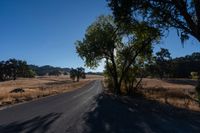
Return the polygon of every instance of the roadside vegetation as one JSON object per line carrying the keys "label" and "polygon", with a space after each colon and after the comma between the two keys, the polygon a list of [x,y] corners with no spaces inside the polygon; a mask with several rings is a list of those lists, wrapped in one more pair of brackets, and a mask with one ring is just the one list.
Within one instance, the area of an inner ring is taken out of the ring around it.
{"label": "roadside vegetation", "polygon": [[[113,16],[101,16],[87,28],[84,38],[75,42],[77,52],[84,61],[86,66],[92,68],[96,68],[102,60],[106,63],[104,74],[106,78],[107,87],[110,88],[110,91],[117,95],[130,95],[134,96],[138,90],[142,88],[142,80],[144,77],[159,78],[163,80],[167,78],[191,78],[200,82],[200,74],[199,70],[200,62],[200,53],[193,53],[192,55],[184,57],[172,59],[168,50],[163,48],[153,56],[153,46],[159,43],[165,35],[169,29],[175,29],[183,45],[191,36],[195,38],[200,42],[200,20],[200,1],[188,1],[182,0],[181,2],[177,1],[147,0],[142,1],[138,0],[131,0],[127,1],[123,0],[108,0],[108,4],[113,12]],[[197,102],[200,98],[200,93],[199,88],[200,83],[196,83],[196,92],[193,100]],[[183,92],[179,93],[183,95]],[[186,95],[182,97],[186,97]]]}
{"label": "roadside vegetation", "polygon": [[[136,22],[144,22],[149,24],[155,28],[158,29],[164,34],[170,29],[174,29],[177,30],[177,35],[179,36],[182,43],[184,46],[184,42],[190,38],[190,36],[196,38],[200,43],[200,3],[198,0],[190,1],[183,0],[179,1],[164,0],[131,0],[127,1],[119,0],[108,0],[108,4],[112,10],[115,20],[119,25],[121,28],[121,25],[129,25]],[[196,87],[197,96],[198,94],[199,96],[199,90],[198,92],[199,84]],[[123,32],[124,28],[122,27]],[[198,66],[198,70],[199,72],[199,68]],[[200,80],[197,81],[200,82]]]}

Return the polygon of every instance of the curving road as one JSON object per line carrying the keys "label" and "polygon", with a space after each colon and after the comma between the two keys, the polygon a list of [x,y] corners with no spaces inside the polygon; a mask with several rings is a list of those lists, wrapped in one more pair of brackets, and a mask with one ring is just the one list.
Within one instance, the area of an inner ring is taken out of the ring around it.
{"label": "curving road", "polygon": [[0,133],[200,133],[200,112],[191,111],[174,107],[170,105],[162,104],[157,102],[142,98],[117,97],[113,95],[102,93],[102,86],[100,81],[94,81],[84,87],[74,91],[54,96],[48,97],[42,99],[19,105],[6,109],[0,111]]}
{"label": "curving road", "polygon": [[91,110],[92,108],[92,104],[96,95],[100,94],[102,92],[102,88],[101,81],[93,81],[81,89],[74,90],[75,91],[48,97],[38,100],[19,105],[8,108],[0,111],[0,133],[30,133],[34,132],[38,133],[42,133],[46,132],[51,133],[78,132],[82,132],[83,128],[82,126],[83,120],[83,114]]}

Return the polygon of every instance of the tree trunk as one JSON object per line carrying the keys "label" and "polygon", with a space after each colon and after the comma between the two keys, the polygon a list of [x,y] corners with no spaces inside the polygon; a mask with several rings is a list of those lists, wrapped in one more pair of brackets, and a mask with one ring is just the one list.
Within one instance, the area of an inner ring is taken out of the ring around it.
{"label": "tree trunk", "polygon": [[81,77],[77,76],[77,82],[79,82],[79,78]]}
{"label": "tree trunk", "polygon": [[121,93],[121,89],[120,91],[121,87],[121,83],[118,79],[118,75],[117,68],[114,57],[114,50],[113,53],[111,57],[112,67],[113,70],[110,71],[113,71],[113,77],[114,81],[115,93],[116,95],[120,95]]}
{"label": "tree trunk", "polygon": [[[198,72],[198,79],[197,83],[198,82],[196,87],[197,97],[199,102],[200,100],[200,72]],[[200,105],[200,104],[199,103],[199,105]]]}
{"label": "tree trunk", "polygon": [[121,86],[118,82],[118,81],[117,77],[113,76],[114,84],[114,92],[116,95],[120,95],[121,94],[120,87]]}
{"label": "tree trunk", "polygon": [[120,91],[121,88],[119,84],[117,83],[115,87],[116,87],[116,94],[117,96],[121,95],[121,89]]}

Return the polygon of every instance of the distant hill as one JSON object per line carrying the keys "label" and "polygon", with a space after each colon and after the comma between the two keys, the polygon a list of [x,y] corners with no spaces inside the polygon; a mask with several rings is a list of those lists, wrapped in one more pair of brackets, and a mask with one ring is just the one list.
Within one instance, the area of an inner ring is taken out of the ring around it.
{"label": "distant hill", "polygon": [[65,73],[69,73],[71,69],[70,68],[66,68],[54,67],[49,65],[41,66],[41,67],[34,65],[29,65],[29,69],[30,68],[35,71],[38,76],[42,76],[47,75],[51,72],[54,71],[60,71],[63,75]]}
{"label": "distant hill", "polygon": [[103,72],[88,72],[85,74],[94,75],[103,75]]}

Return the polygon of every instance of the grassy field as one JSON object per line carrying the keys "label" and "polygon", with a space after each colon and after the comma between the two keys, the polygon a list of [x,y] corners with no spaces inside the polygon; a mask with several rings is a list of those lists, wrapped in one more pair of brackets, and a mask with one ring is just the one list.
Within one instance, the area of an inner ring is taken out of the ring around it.
{"label": "grassy field", "polygon": [[138,90],[143,93],[146,97],[151,99],[160,101],[160,102],[176,106],[176,107],[185,108],[193,110],[200,111],[199,103],[196,102],[195,99],[196,98],[195,87],[197,83],[197,81],[196,80],[186,79],[162,79],[164,80],[156,79],[143,79],[142,83],[142,87]]}
{"label": "grassy field", "polygon": [[[91,75],[87,75],[87,79],[81,80],[79,81],[81,82],[74,82],[68,77],[70,76],[58,76],[60,77],[52,76],[48,76],[38,77],[30,79],[21,78],[14,81],[12,81],[0,82],[0,106],[4,106],[7,105],[35,99],[46,96],[74,90],[79,88],[85,85],[91,81],[92,80],[100,79],[104,78],[101,76]],[[165,103],[176,106],[177,107],[185,108],[193,110],[200,111],[200,108],[198,103],[194,100],[196,95],[195,91],[195,87],[197,83],[197,81],[188,79],[166,79],[162,80],[158,79],[151,79],[145,78],[142,82],[142,87],[138,89],[145,97]],[[13,89],[17,89],[15,88],[21,88],[26,92],[18,93],[10,93]]]}
{"label": "grassy field", "polygon": [[[82,78],[80,81],[81,82],[74,82],[68,77],[70,76],[47,76],[39,77],[28,79],[24,78],[20,78],[14,81],[13,80],[11,81],[0,82],[0,106],[4,106],[10,104],[18,103],[20,102],[27,101],[31,100],[50,95],[53,95],[59,93],[70,91],[74,90],[83,86],[90,82],[92,80],[103,78],[101,76],[87,75],[87,78],[83,80]],[[24,92],[14,93],[10,93],[13,89],[17,89],[15,88],[21,88],[25,91]]]}

